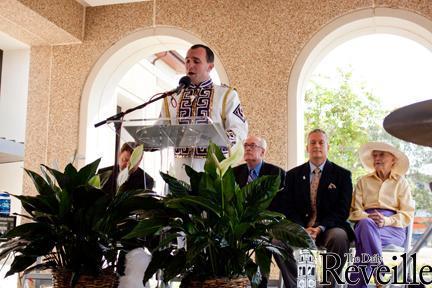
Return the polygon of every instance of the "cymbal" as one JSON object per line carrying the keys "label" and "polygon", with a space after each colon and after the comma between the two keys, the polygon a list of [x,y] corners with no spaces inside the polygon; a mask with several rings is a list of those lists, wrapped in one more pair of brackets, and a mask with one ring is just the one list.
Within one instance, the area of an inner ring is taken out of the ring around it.
{"label": "cymbal", "polygon": [[390,134],[400,139],[420,145],[432,147],[432,100],[428,100],[416,103],[397,109],[385,117],[383,124],[385,130]]}

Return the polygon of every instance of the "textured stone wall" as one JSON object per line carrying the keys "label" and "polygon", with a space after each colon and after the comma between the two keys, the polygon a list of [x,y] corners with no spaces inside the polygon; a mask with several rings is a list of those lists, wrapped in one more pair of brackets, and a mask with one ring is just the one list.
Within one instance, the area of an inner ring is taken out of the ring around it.
{"label": "textured stone wall", "polygon": [[31,46],[68,44],[79,43],[83,33],[82,34],[84,19],[84,8],[77,2],[73,0],[64,0],[60,1],[52,0],[0,0],[0,31],[10,36]]}
{"label": "textured stone wall", "polygon": [[49,21],[58,26],[78,39],[82,39],[83,35],[83,31],[85,14],[84,15],[85,9],[80,3],[75,0],[17,0]]}

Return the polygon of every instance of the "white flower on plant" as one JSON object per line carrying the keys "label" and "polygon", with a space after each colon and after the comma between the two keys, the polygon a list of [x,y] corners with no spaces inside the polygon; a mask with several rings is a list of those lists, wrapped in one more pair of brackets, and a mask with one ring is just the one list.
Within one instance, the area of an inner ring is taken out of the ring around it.
{"label": "white flower on plant", "polygon": [[220,162],[218,160],[215,154],[213,153],[212,152],[212,157],[216,164],[217,168],[217,172],[220,177],[224,177],[223,176],[228,169],[230,167],[235,164],[236,164],[241,161],[242,157],[243,159],[244,150],[243,146],[241,142],[237,142],[235,145],[229,148],[229,154],[230,156]]}

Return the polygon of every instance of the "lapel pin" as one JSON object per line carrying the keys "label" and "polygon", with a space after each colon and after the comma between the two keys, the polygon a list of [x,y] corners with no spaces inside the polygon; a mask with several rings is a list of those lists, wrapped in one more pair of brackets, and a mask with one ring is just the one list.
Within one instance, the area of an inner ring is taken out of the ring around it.
{"label": "lapel pin", "polygon": [[303,180],[306,180],[306,176],[303,176]]}

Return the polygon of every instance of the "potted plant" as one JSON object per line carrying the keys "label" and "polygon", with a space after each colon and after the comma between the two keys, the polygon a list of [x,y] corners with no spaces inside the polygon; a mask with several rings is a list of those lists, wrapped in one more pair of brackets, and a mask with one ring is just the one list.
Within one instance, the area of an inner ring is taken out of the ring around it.
{"label": "potted plant", "polygon": [[[279,190],[280,176],[263,176],[240,189],[236,183],[231,165],[239,160],[243,154],[242,146],[238,145],[233,149],[232,156],[226,159],[219,148],[215,144],[210,144],[205,165],[204,172],[198,172],[186,165],[186,172],[190,179],[190,185],[164,173],[160,173],[169,186],[170,194],[160,200],[166,213],[144,219],[125,237],[129,239],[156,234],[161,236],[160,245],[152,251],[152,260],[144,275],[144,283],[158,270],[162,269],[164,282],[178,276],[182,277],[182,287],[224,287],[225,283],[231,287],[246,287],[249,281],[252,287],[257,287],[263,273],[268,274],[270,269],[271,253],[287,256],[289,252],[275,241],[275,238],[291,246],[314,248],[314,243],[302,227],[289,221],[281,214],[267,210],[273,198]],[[184,246],[179,244],[177,238],[184,238]]]}
{"label": "potted plant", "polygon": [[[71,164],[67,165],[63,173],[41,164],[42,175],[29,170],[25,170],[32,180],[39,194],[32,196],[13,196],[20,199],[23,209],[28,213],[20,216],[29,220],[8,232],[5,236],[8,240],[0,246],[0,259],[13,255],[14,259],[6,276],[19,272],[26,273],[35,269],[41,270],[52,269],[54,287],[114,287],[117,277],[114,270],[118,253],[122,246],[123,236],[130,232],[136,223],[135,218],[131,217],[141,210],[157,205],[157,197],[143,191],[124,191],[120,189],[116,195],[107,195],[101,189],[103,178],[96,174],[100,159],[78,170]],[[134,153],[131,159],[140,159]]]}

